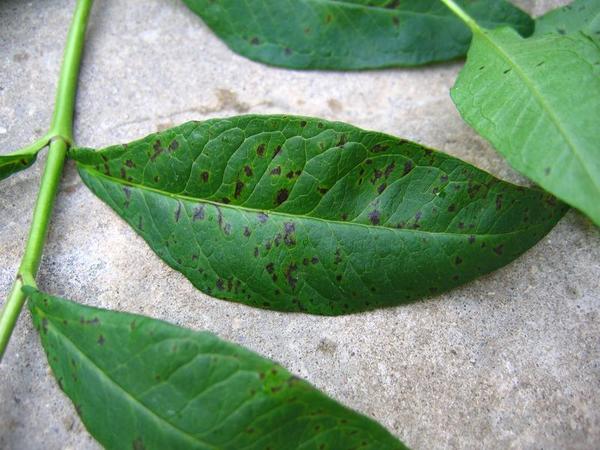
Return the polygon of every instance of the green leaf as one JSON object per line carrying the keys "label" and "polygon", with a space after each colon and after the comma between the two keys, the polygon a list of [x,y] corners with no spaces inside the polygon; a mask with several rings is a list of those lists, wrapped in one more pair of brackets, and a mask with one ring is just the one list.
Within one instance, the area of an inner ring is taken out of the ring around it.
{"label": "green leaf", "polygon": [[[411,66],[452,59],[464,55],[467,51],[471,35],[467,27],[437,0],[244,0],[183,0],[232,50],[251,59],[272,65],[301,69],[344,69],[348,70],[397,66]],[[533,21],[529,16],[504,0],[476,0],[461,2],[469,12],[481,22],[491,27],[508,23],[527,36],[533,31]]]}
{"label": "green leaf", "polygon": [[207,332],[196,332],[142,316],[86,307],[27,288],[30,295],[29,307],[52,369],[61,389],[70,397],[89,432],[107,449],[249,449],[329,449],[399,450],[407,448],[376,422],[344,407],[276,364],[242,347],[226,342]]}
{"label": "green leaf", "polygon": [[600,42],[600,0],[577,0],[563,7],[555,9],[542,16],[536,20],[535,32],[534,36],[539,36],[550,33],[563,35],[580,31],[585,33],[591,39]]}
{"label": "green leaf", "polygon": [[[587,214],[600,226],[600,132],[600,46],[582,31],[574,31],[564,35],[552,33],[524,39],[511,29],[505,28],[492,31],[476,28],[466,63],[452,91],[452,97],[464,119],[506,157],[512,166],[558,197]],[[567,13],[576,9],[572,8],[561,14],[567,24]]]}
{"label": "green leaf", "polygon": [[16,154],[0,155],[0,180],[4,179],[15,173],[25,169],[31,166],[35,162],[37,154],[36,153],[32,154]]}
{"label": "green leaf", "polygon": [[277,310],[333,315],[397,304],[438,293],[503,266],[532,246],[554,226],[566,209],[543,191],[513,186],[459,160],[408,141],[344,124],[305,117],[283,116],[242,116],[184,124],[126,145],[113,146],[97,152],[85,148],[72,151],[85,185],[121,215],[169,265],[184,274],[196,287],[213,296]]}

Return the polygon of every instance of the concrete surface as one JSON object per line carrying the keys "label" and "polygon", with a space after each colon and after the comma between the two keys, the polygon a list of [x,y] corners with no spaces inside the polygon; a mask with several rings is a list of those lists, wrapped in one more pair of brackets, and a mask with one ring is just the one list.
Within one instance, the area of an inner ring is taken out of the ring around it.
{"label": "concrete surface", "polygon": [[[571,211],[542,242],[508,267],[434,299],[378,312],[334,318],[293,315],[258,310],[213,299],[195,290],[183,277],[163,264],[131,229],[83,186],[71,164],[66,168],[39,277],[41,289],[87,304],[145,314],[196,329],[207,329],[276,360],[346,404],[376,418],[414,449],[521,449],[591,449],[600,447],[600,233],[585,218]],[[266,67],[231,53],[181,2],[172,0],[133,1],[109,0],[96,3],[91,19],[77,105],[76,135],[79,145],[100,146],[134,139],[184,120],[233,115],[244,112],[305,114],[343,121],[409,138],[444,150],[509,180],[522,181],[497,154],[460,120],[447,93],[462,64],[452,63],[422,69],[351,73],[298,72]],[[64,40],[74,1],[58,0],[35,2],[0,1],[0,152],[6,152],[40,137],[49,123]],[[27,312],[20,319],[0,370],[0,449],[91,449],[99,447],[83,428],[73,408],[51,376]],[[33,169],[0,183],[0,299],[7,295],[23,249],[43,159]],[[564,2],[523,0],[518,3],[535,15]]]}

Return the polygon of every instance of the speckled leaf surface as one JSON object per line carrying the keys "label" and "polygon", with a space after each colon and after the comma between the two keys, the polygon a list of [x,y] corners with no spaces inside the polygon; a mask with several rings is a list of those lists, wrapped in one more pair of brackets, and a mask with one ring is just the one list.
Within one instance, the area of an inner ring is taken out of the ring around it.
{"label": "speckled leaf surface", "polygon": [[534,36],[540,36],[546,34],[558,34],[563,35],[580,31],[587,35],[591,39],[600,42],[600,0],[577,0],[563,7],[555,9],[536,19],[535,32]]}
{"label": "speckled leaf surface", "polygon": [[32,154],[18,154],[0,155],[0,180],[4,179],[15,173],[25,169],[31,166],[35,162],[37,154],[36,153]]}
{"label": "speckled leaf surface", "polygon": [[[360,69],[396,66],[410,66],[451,59],[464,55],[468,49],[471,33],[439,0],[207,0],[183,0],[232,50],[251,59],[272,65],[302,69]],[[523,12],[504,0],[476,0],[460,2],[479,22],[491,27],[508,24],[526,35],[533,31],[533,20]]]}
{"label": "speckled leaf surface", "polygon": [[118,145],[96,152],[87,148],[72,151],[84,183],[132,226],[167,264],[184,274],[196,287],[213,296],[265,308],[333,315],[389,306],[438,293],[505,265],[533,245],[553,227],[566,208],[541,190],[518,187],[502,181],[459,160],[408,141],[344,124],[294,116],[242,116],[184,124],[126,145]]}
{"label": "speckled leaf surface", "polygon": [[[596,224],[600,225],[600,60],[600,46],[586,32],[574,31],[567,33],[543,33],[525,40],[508,27],[492,31],[482,29],[476,30],[466,63],[452,91],[452,97],[464,119],[504,155],[513,167],[558,197],[587,214]],[[561,14],[564,23],[564,10]]]}
{"label": "speckled leaf surface", "polygon": [[29,307],[52,369],[61,389],[70,397],[89,432],[107,449],[142,449],[263,450],[267,449],[346,450],[401,450],[407,448],[376,422],[342,406],[275,363],[239,346],[226,342],[207,332],[196,332],[142,316],[92,308],[30,290]]}

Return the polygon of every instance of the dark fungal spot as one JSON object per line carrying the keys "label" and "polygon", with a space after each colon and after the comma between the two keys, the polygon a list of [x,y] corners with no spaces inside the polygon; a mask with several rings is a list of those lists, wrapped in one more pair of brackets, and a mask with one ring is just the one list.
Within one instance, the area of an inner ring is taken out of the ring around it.
{"label": "dark fungal spot", "polygon": [[220,290],[224,290],[224,280],[219,278],[216,282],[216,287]]}
{"label": "dark fungal spot", "polygon": [[302,262],[304,264],[302,265],[308,266],[310,262],[308,258],[304,258]]}
{"label": "dark fungal spot", "polygon": [[284,242],[288,247],[292,246],[296,244],[295,235],[295,224],[292,222],[286,222],[284,225]]}
{"label": "dark fungal spot", "polygon": [[178,149],[179,147],[179,142],[177,140],[173,140],[170,144],[168,149],[172,152]]}
{"label": "dark fungal spot", "polygon": [[245,165],[244,170],[246,176],[251,177],[253,174],[252,168],[248,165]]}
{"label": "dark fungal spot", "polygon": [[287,46],[284,50],[285,55],[287,56],[291,55],[293,51],[292,50],[292,49],[288,47]]}
{"label": "dark fungal spot", "polygon": [[372,147],[371,148],[371,152],[376,153],[378,153],[386,151],[389,149],[389,146],[384,144],[377,144]]}
{"label": "dark fungal spot", "polygon": [[384,172],[384,176],[387,178],[391,175],[394,170],[396,166],[396,164],[395,162],[391,162],[386,168]]}
{"label": "dark fungal spot", "polygon": [[281,166],[276,166],[278,167],[273,168],[270,173],[272,175],[280,175],[281,173]]}
{"label": "dark fungal spot", "polygon": [[179,222],[180,217],[181,213],[182,205],[179,201],[178,204],[177,208],[175,212],[175,221],[176,223]]}
{"label": "dark fungal spot", "polygon": [[452,205],[449,205],[447,209],[449,213],[450,212],[454,212],[456,209],[456,205],[454,204],[450,204]]}
{"label": "dark fungal spot", "polygon": [[259,157],[263,157],[264,156],[266,147],[264,143],[262,144],[260,144],[256,149],[256,153]]}
{"label": "dark fungal spot", "polygon": [[155,177],[154,175],[154,179],[153,177],[155,183],[158,183],[160,180],[160,178],[157,174]]}
{"label": "dark fungal spot", "polygon": [[336,279],[339,283],[342,279],[342,275],[338,275],[340,274],[336,275]]}
{"label": "dark fungal spot", "polygon": [[231,200],[227,197],[223,197],[221,200],[222,203],[225,204],[230,204]]}
{"label": "dark fungal spot", "polygon": [[410,161],[406,161],[404,165],[403,175],[407,175],[410,171],[411,172],[414,166],[413,167],[413,162],[409,160]]}
{"label": "dark fungal spot", "polygon": [[547,177],[550,173],[551,171],[551,168],[549,167],[547,167],[544,169],[544,173]]}
{"label": "dark fungal spot", "polygon": [[259,255],[259,249],[260,248],[256,247],[254,249],[254,257],[258,257]]}
{"label": "dark fungal spot", "polygon": [[251,45],[259,45],[260,43],[260,42],[259,38],[255,37],[253,37],[250,41]]}
{"label": "dark fungal spot", "polygon": [[502,204],[503,196],[504,195],[500,194],[496,196],[495,205],[496,203],[496,210],[501,210],[502,208]]}
{"label": "dark fungal spot", "polygon": [[454,260],[455,265],[460,265],[463,261],[461,257],[457,256],[456,255],[455,262]]}
{"label": "dark fungal spot", "polygon": [[370,212],[368,216],[371,223],[371,224],[376,225],[378,225],[380,222],[380,212],[377,210],[372,210],[374,211]]}
{"label": "dark fungal spot", "polygon": [[468,243],[471,244],[475,243],[476,239],[474,235],[470,235],[468,238]]}
{"label": "dark fungal spot", "polygon": [[294,178],[294,176],[295,176],[293,171],[289,171],[286,175],[287,178],[290,179]]}
{"label": "dark fungal spot", "polygon": [[274,263],[270,263],[266,265],[265,268],[269,274],[273,274],[274,272]]}
{"label": "dark fungal spot", "polygon": [[384,183],[380,185],[377,190],[378,194],[382,194],[385,190],[387,186],[387,185],[388,184]]}
{"label": "dark fungal spot", "polygon": [[244,229],[243,233],[245,237],[249,237],[251,235],[251,231],[248,226],[244,227]]}
{"label": "dark fungal spot", "polygon": [[324,187],[323,188],[319,188],[318,190],[320,194],[325,195],[328,191],[329,189]]}
{"label": "dark fungal spot", "polygon": [[307,123],[307,121],[303,120],[300,123],[300,127],[302,127],[302,128],[306,127]]}
{"label": "dark fungal spot", "polygon": [[285,272],[285,276],[288,284],[291,288],[293,290],[296,288],[298,279],[294,277],[294,274],[297,270],[297,266],[294,262],[294,264],[290,264],[287,268]]}
{"label": "dark fungal spot", "polygon": [[393,16],[392,19],[393,24],[396,26],[398,26],[400,23],[400,21],[398,17],[397,16]]}
{"label": "dark fungal spot", "polygon": [[154,152],[151,157],[151,161],[154,161],[164,150],[164,149],[161,145],[160,141],[158,140],[157,139],[153,145]]}
{"label": "dark fungal spot", "polygon": [[347,143],[347,138],[345,134],[341,134],[339,140],[337,144],[338,147],[341,147]]}
{"label": "dark fungal spot", "polygon": [[122,179],[126,179],[127,177],[125,168],[121,168],[120,171],[120,176]]}
{"label": "dark fungal spot", "polygon": [[204,205],[199,205],[194,209],[193,221],[203,220],[205,216],[204,215]]}
{"label": "dark fungal spot", "polygon": [[242,191],[245,185],[241,180],[238,180],[236,183],[235,189],[234,196],[236,199],[240,197]]}
{"label": "dark fungal spot", "polygon": [[493,248],[493,251],[498,255],[502,255],[504,250],[504,245],[501,244]]}
{"label": "dark fungal spot", "polygon": [[284,188],[285,189],[280,189],[277,193],[277,195],[275,201],[276,205],[280,205],[285,202],[288,198],[289,194],[288,190]]}
{"label": "dark fungal spot", "polygon": [[280,144],[279,146],[277,146],[273,155],[273,158],[280,154],[281,153],[282,147]]}
{"label": "dark fungal spot", "polygon": [[130,168],[131,168],[135,167],[135,163],[130,159],[129,159],[125,161],[125,165]]}
{"label": "dark fungal spot", "polygon": [[443,175],[440,177],[440,181],[443,183],[447,183],[449,179],[448,175]]}
{"label": "dark fungal spot", "polygon": [[314,265],[316,265],[319,261],[318,257],[314,256],[311,259],[311,263]]}
{"label": "dark fungal spot", "polygon": [[102,334],[98,336],[97,343],[102,346],[103,344],[104,346],[105,340],[105,339],[103,335]]}
{"label": "dark fungal spot", "polygon": [[257,214],[257,218],[260,223],[265,223],[268,219],[268,215],[262,212],[261,212]]}
{"label": "dark fungal spot", "polygon": [[201,176],[201,180],[206,183],[209,179],[209,172],[205,171],[203,171],[200,176]]}

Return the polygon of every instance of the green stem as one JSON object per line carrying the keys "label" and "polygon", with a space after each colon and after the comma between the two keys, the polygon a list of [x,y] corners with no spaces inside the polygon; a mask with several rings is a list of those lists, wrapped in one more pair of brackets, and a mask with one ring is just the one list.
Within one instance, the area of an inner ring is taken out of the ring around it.
{"label": "green stem", "polygon": [[481,31],[480,27],[473,18],[468,15],[465,11],[452,0],[441,0],[444,4],[468,26],[472,31],[472,32]]}
{"label": "green stem", "polygon": [[35,286],[35,279],[40,262],[50,219],[62,171],[67,150],[73,139],[73,117],[78,75],[83,50],[86,27],[93,0],[78,0],[68,34],[57,92],[54,112],[48,136],[52,137],[45,167],[41,182],[25,251],[11,292],[0,314],[0,360],[1,360],[26,297],[21,288],[26,285]]}

